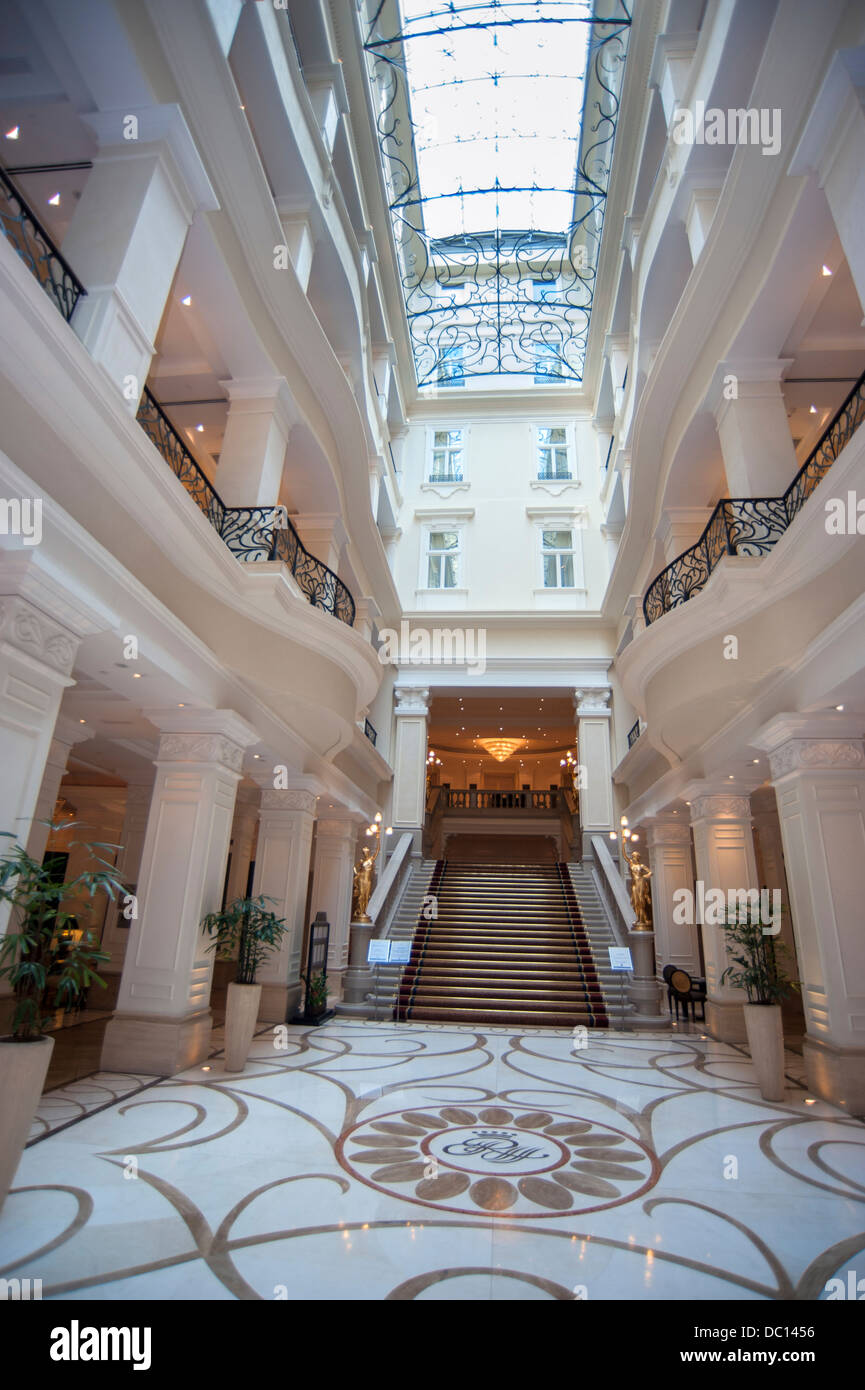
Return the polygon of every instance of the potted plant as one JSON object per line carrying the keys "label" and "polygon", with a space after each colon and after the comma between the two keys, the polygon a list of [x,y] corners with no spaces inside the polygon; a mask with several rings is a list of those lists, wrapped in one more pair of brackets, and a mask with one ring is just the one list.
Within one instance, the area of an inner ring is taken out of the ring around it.
{"label": "potted plant", "polygon": [[289,928],[269,907],[276,900],[263,896],[253,898],[239,898],[228,904],[220,911],[208,914],[202,921],[202,929],[215,937],[209,948],[225,953],[237,951],[237,967],[235,981],[228,985],[225,1030],[225,1071],[244,1071],[258,1015],[262,986],[255,981],[256,971],[272,950],[276,949]]}
{"label": "potted plant", "polygon": [[798,987],[786,974],[780,961],[787,953],[787,947],[773,935],[764,931],[759,912],[729,909],[724,927],[732,962],[721,976],[722,983],[727,981],[745,991],[748,1002],[743,1006],[748,1044],[762,1097],[771,1101],[784,1100],[784,1054],[781,1002]]}
{"label": "potted plant", "polygon": [[[54,1017],[44,1009],[46,992],[54,984],[54,1009],[77,1005],[90,984],[106,985],[94,968],[109,959],[90,929],[79,929],[73,911],[63,909],[63,901],[90,897],[104,890],[112,899],[122,886],[114,865],[95,851],[120,848],[96,842],[72,842],[77,846],[83,844],[100,867],[82,872],[73,880],[58,882],[52,865],[39,863],[16,842],[0,857],[0,903],[11,905],[10,929],[0,941],[0,976],[11,984],[15,1001],[11,1034],[0,1037],[0,1188],[0,1207],[12,1183],[40,1098],[54,1046],[54,1039],[45,1030]],[[1,837],[15,841],[14,833],[0,831]],[[69,822],[50,828],[70,830]]]}
{"label": "potted plant", "polygon": [[325,969],[311,976],[303,975],[301,977],[306,985],[306,1004],[304,1017],[306,1021],[315,1022],[321,1018],[327,1011],[328,997],[327,975]]}

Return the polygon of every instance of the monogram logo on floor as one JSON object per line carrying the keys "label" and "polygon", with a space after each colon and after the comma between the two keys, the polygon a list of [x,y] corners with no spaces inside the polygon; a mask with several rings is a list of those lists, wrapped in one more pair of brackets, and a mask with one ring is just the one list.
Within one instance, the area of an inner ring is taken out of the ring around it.
{"label": "monogram logo on floor", "polygon": [[593,1210],[630,1199],[652,1186],[657,1176],[650,1153],[636,1138],[604,1124],[549,1111],[489,1106],[470,1110],[459,1105],[381,1115],[362,1123],[343,1137],[337,1149],[344,1167],[363,1182],[408,1200],[463,1213],[539,1217]]}

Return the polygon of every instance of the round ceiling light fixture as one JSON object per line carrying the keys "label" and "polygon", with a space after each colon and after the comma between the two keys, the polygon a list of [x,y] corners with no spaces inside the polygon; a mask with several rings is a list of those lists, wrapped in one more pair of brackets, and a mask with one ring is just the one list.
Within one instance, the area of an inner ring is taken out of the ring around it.
{"label": "round ceiling light fixture", "polygon": [[481,745],[496,761],[503,762],[525,745],[525,740],[517,738],[488,738],[477,740]]}

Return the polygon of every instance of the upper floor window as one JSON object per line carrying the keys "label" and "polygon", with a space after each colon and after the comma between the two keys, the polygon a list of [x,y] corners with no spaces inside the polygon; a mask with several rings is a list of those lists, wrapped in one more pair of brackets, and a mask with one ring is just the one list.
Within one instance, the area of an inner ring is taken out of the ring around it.
{"label": "upper floor window", "polygon": [[566,427],[537,428],[536,435],[537,459],[537,475],[539,480],[567,480],[572,477]]}
{"label": "upper floor window", "polygon": [[450,589],[458,587],[459,577],[460,545],[460,533],[456,530],[430,531],[428,538],[427,587],[433,589]]}
{"label": "upper floor window", "polygon": [[547,344],[537,344],[534,348],[534,380],[536,385],[549,384],[562,379],[559,355],[555,348]]}
{"label": "upper floor window", "polygon": [[463,386],[465,381],[463,359],[463,346],[459,344],[447,349],[442,356],[438,371],[438,384],[449,387]]}
{"label": "upper floor window", "polygon": [[572,529],[543,529],[542,534],[542,550],[543,584],[545,588],[575,588],[574,573],[574,535]]}
{"label": "upper floor window", "polygon": [[560,290],[560,284],[558,276],[547,279],[533,279],[532,284],[532,297],[535,303],[543,303],[557,300]]}
{"label": "upper floor window", "polygon": [[428,479],[429,483],[442,482],[454,483],[463,481],[464,433],[462,429],[433,431],[432,444],[432,454]]}

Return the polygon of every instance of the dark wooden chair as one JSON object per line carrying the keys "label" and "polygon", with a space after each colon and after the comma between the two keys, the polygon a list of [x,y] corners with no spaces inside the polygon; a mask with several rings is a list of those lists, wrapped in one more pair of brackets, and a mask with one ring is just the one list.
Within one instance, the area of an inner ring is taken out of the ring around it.
{"label": "dark wooden chair", "polygon": [[663,980],[667,987],[667,993],[668,1011],[672,1016],[674,1005],[674,999],[672,987],[670,981],[672,975],[677,968],[669,964],[663,967],[662,974]]}
{"label": "dark wooden chair", "polygon": [[705,1022],[705,1004],[707,991],[704,981],[696,981],[684,970],[677,968],[671,972],[667,986],[671,990],[678,1019],[680,1004],[684,1012],[684,1018],[688,1020],[688,1010],[690,1005],[692,1021],[697,1022],[696,1005],[700,1003],[701,1011],[701,1021]]}

